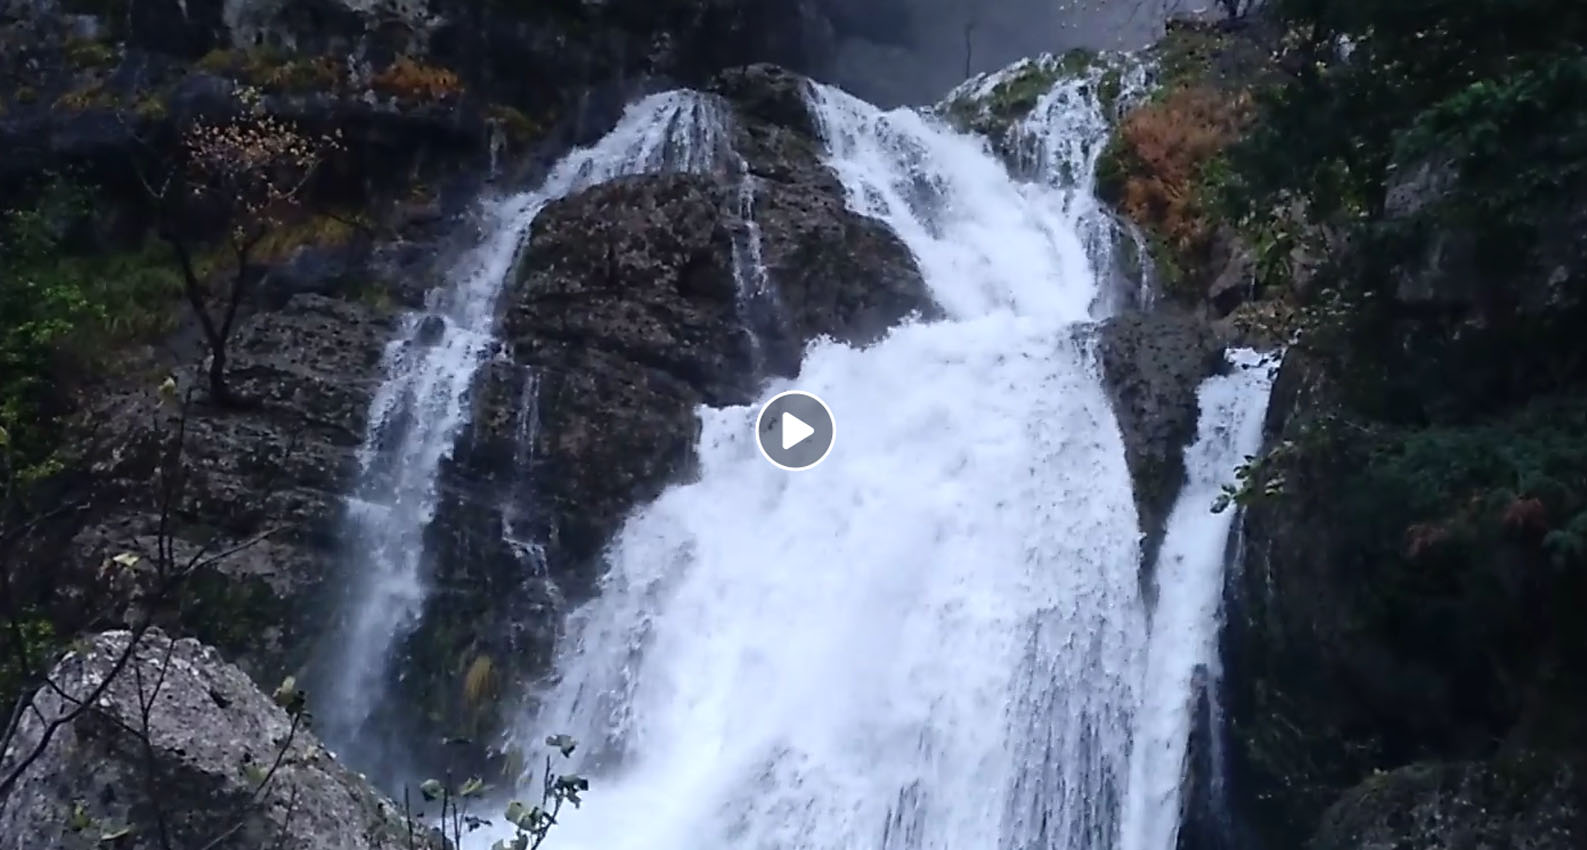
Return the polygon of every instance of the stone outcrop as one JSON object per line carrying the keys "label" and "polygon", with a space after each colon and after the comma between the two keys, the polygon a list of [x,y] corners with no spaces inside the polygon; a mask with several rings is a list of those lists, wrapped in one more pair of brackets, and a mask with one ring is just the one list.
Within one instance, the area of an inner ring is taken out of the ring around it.
{"label": "stone outcrop", "polygon": [[[140,850],[163,847],[280,848],[284,850],[440,850],[447,845],[425,827],[406,820],[401,809],[331,757],[308,730],[257,688],[240,669],[223,661],[215,650],[190,639],[174,641],[151,629],[126,656],[132,632],[105,632],[88,638],[57,665],[51,676],[61,691],[40,691],[0,764],[6,771],[37,750],[38,756],[11,794],[0,802],[0,849],[125,847]],[[99,697],[45,739],[54,719],[66,717],[97,691]]]}
{"label": "stone outcrop", "polygon": [[[69,561],[91,569],[123,551],[139,555],[142,561],[118,578],[111,618],[128,618],[145,605],[162,620],[219,648],[261,682],[277,679],[303,662],[322,612],[313,604],[334,572],[343,499],[353,480],[369,404],[380,379],[379,361],[392,327],[388,314],[354,301],[300,293],[278,310],[256,313],[241,326],[232,345],[231,383],[250,406],[240,411],[215,410],[198,400],[188,406],[184,424],[178,399],[198,377],[180,369],[177,397],[161,397],[154,380],[105,403],[98,415],[105,426],[91,521],[75,536]],[[168,508],[166,535],[172,548],[167,571],[197,565],[178,599],[148,600],[160,563],[161,512]],[[169,461],[180,438],[180,463]]]}
{"label": "stone outcrop", "polygon": [[1165,530],[1164,525],[1185,477],[1184,449],[1195,436],[1199,412],[1197,392],[1202,380],[1224,368],[1223,346],[1204,319],[1166,307],[1152,312],[1123,314],[1102,323],[1098,337],[1098,354],[1104,380],[1122,434],[1144,540],[1143,564],[1151,565]]}

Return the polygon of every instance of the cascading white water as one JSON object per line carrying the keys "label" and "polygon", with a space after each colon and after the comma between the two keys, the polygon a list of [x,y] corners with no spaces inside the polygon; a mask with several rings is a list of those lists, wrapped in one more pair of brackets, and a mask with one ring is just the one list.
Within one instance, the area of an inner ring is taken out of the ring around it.
{"label": "cascading white water", "polygon": [[664,171],[706,171],[719,163],[728,141],[723,109],[716,101],[685,91],[649,97],[629,107],[615,129],[594,146],[574,151],[557,164],[539,189],[484,205],[483,241],[451,269],[447,284],[429,293],[426,311],[408,316],[398,337],[388,345],[383,362],[385,380],[373,400],[360,458],[362,474],[347,514],[352,601],[340,630],[332,634],[316,701],[319,727],[325,738],[358,766],[384,743],[361,738],[362,728],[383,696],[391,652],[414,625],[425,599],[424,534],[437,506],[437,475],[442,459],[450,455],[468,413],[467,395],[479,366],[495,347],[494,326],[497,300],[512,271],[534,217],[550,201],[622,175]]}
{"label": "cascading white water", "polygon": [[1224,572],[1231,527],[1238,511],[1213,512],[1209,509],[1236,465],[1259,450],[1272,377],[1267,358],[1251,350],[1230,351],[1231,373],[1206,379],[1198,393],[1200,410],[1197,436],[1185,454],[1186,482],[1169,517],[1155,572],[1158,602],[1153,613],[1144,692],[1130,781],[1132,790],[1126,810],[1123,850],[1173,850],[1181,821],[1181,791],[1198,690],[1195,683],[1199,671],[1215,669]]}
{"label": "cascading white water", "polygon": [[[557,829],[559,847],[603,849],[1097,847],[1116,847],[1145,651],[1145,614],[1138,590],[1139,536],[1120,435],[1088,347],[1097,276],[1061,191],[1050,185],[1017,183],[983,146],[911,111],[884,113],[837,90],[817,88],[813,103],[852,208],[885,221],[910,246],[947,321],[903,326],[863,351],[826,341],[810,347],[797,386],[823,396],[836,412],[840,447],[821,467],[791,476],[763,462],[752,440],[757,405],[701,411],[700,480],[671,490],[630,519],[614,543],[600,595],[573,615],[558,665],[561,677],[525,730],[528,742],[564,730],[583,741],[583,769],[597,771],[599,791]],[[766,398],[790,386],[780,381],[762,390]]]}
{"label": "cascading white water", "polygon": [[[996,127],[1000,123],[992,114],[994,104],[1008,96],[1008,90],[1028,87],[1033,79],[1055,79],[1024,116],[1007,127],[999,141],[1017,175],[1053,188],[1062,195],[1064,212],[1106,283],[1097,287],[1098,311],[1111,312],[1124,305],[1148,307],[1153,299],[1149,253],[1143,236],[1135,225],[1108,211],[1096,196],[1096,166],[1105,149],[1111,126],[1150,92],[1156,69],[1136,56],[1104,52],[1086,58],[1084,67],[1076,70],[1067,56],[1045,55],[1026,59],[1000,70],[975,76],[954,89],[934,109],[946,115],[967,110]],[[1120,248],[1126,240],[1133,259],[1129,264],[1120,263]]]}

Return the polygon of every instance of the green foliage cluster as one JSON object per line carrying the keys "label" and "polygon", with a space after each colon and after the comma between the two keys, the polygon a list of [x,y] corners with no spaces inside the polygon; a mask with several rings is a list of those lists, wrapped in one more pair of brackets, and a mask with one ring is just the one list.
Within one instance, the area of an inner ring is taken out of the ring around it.
{"label": "green foliage cluster", "polygon": [[0,427],[7,433],[8,453],[21,458],[20,467],[38,458],[44,436],[39,421],[51,395],[61,347],[76,330],[104,316],[86,293],[85,281],[73,274],[58,274],[52,265],[62,235],[62,223],[86,212],[85,197],[75,192],[48,193],[36,208],[8,213],[0,227],[0,341]]}
{"label": "green foliage cluster", "polygon": [[1358,495],[1351,500],[1364,530],[1376,528],[1379,546],[1397,542],[1400,553],[1414,557],[1481,558],[1501,536],[1534,543],[1554,567],[1577,569],[1587,565],[1587,430],[1587,400],[1570,396],[1537,399],[1514,413],[1478,423],[1392,431],[1370,445],[1361,468]]}
{"label": "green foliage cluster", "polygon": [[0,220],[0,427],[5,429],[16,468],[32,477],[48,472],[55,436],[52,420],[65,409],[70,386],[85,374],[106,370],[114,364],[118,347],[170,330],[180,314],[180,283],[163,253],[152,242],[128,251],[92,254],[72,253],[71,237],[92,218],[94,195],[86,187],[57,179],[45,187],[32,207],[5,212]]}
{"label": "green foliage cluster", "polygon": [[342,64],[336,57],[296,55],[268,45],[242,49],[216,48],[197,60],[197,67],[207,72],[236,79],[270,94],[290,94],[338,90],[344,83],[346,74]]}
{"label": "green foliage cluster", "polygon": [[[565,805],[580,806],[590,784],[587,778],[574,774],[561,774],[554,770],[552,757],[547,754],[542,772],[541,800],[536,805],[513,799],[505,805],[502,816],[514,829],[513,838],[496,840],[491,850],[538,850],[557,823]],[[443,834],[456,847],[462,845],[464,835],[488,824],[487,820],[470,812],[472,802],[485,796],[493,789],[480,778],[474,777],[454,787],[440,779],[430,778],[420,784],[419,790],[424,802],[441,804],[440,822]],[[546,737],[545,745],[565,760],[577,749],[577,742],[565,733]]]}
{"label": "green foliage cluster", "polygon": [[69,39],[65,45],[66,57],[71,66],[78,69],[101,68],[114,64],[118,57],[116,47],[104,41],[84,39]]}
{"label": "green foliage cluster", "polygon": [[[63,644],[51,619],[37,610],[25,609],[8,619],[10,627],[0,637],[0,706],[10,707],[23,696],[23,690],[30,682],[28,665],[21,662],[16,639],[20,638],[20,646],[25,648],[30,662],[35,665],[47,665]],[[17,630],[13,635],[10,628]]]}
{"label": "green foliage cluster", "polygon": [[[1205,172],[1202,193],[1253,249],[1258,288],[1287,300],[1243,309],[1236,319],[1281,328],[1280,341],[1293,342],[1322,326],[1308,347],[1336,383],[1341,411],[1357,420],[1410,430],[1431,426],[1467,427],[1484,416],[1575,385],[1587,348],[1574,328],[1580,315],[1565,308],[1517,318],[1518,290],[1556,270],[1536,268],[1538,248],[1587,190],[1587,16],[1587,6],[1567,0],[1407,0],[1391,4],[1330,0],[1274,0],[1265,11],[1283,31],[1272,83],[1256,92],[1256,117],[1248,132]],[[1462,315],[1411,314],[1395,299],[1409,260],[1425,257],[1431,238],[1481,239],[1474,272],[1482,329],[1453,332]],[[1388,215],[1390,191],[1428,164],[1447,177],[1406,220]],[[1328,258],[1308,292],[1297,291],[1296,255]],[[1321,325],[1305,317],[1343,296],[1349,308]],[[1236,502],[1265,493],[1268,488],[1247,483],[1226,494]],[[1496,425],[1469,437],[1504,445],[1509,431]],[[1562,282],[1566,290],[1580,289],[1580,269]]]}
{"label": "green foliage cluster", "polygon": [[1587,129],[1580,98],[1587,71],[1587,8],[1573,0],[1406,0],[1394,3],[1361,3],[1350,0],[1275,0],[1271,10],[1287,31],[1278,61],[1285,77],[1259,97],[1260,118],[1253,132],[1232,150],[1224,197],[1236,217],[1265,216],[1287,196],[1301,196],[1317,220],[1359,221],[1378,218],[1395,175],[1431,157],[1452,161],[1460,176],[1441,212],[1483,225],[1486,261],[1498,270],[1522,255],[1556,202],[1579,190],[1587,165]]}

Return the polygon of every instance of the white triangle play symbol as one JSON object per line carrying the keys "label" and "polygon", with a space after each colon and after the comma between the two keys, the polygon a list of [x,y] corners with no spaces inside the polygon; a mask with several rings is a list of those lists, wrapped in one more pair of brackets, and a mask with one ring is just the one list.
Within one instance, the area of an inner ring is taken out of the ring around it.
{"label": "white triangle play symbol", "polygon": [[781,419],[782,441],[782,450],[788,450],[814,435],[815,429],[791,414],[784,412]]}

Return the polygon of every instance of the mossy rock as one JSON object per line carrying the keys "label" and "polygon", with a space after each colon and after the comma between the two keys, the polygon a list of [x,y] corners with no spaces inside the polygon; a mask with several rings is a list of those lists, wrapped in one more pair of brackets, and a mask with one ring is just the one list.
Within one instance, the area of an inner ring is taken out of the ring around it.
{"label": "mossy rock", "polygon": [[487,118],[498,125],[501,129],[509,146],[514,149],[520,149],[544,137],[556,116],[548,114],[538,121],[533,119],[517,108],[503,104],[490,104],[486,109]]}
{"label": "mossy rock", "polygon": [[1037,104],[1060,80],[1084,77],[1100,66],[1104,69],[1100,77],[1098,95],[1104,107],[1110,110],[1122,93],[1123,71],[1108,55],[1077,47],[1059,56],[1049,55],[1025,60],[997,73],[1004,75],[994,86],[977,95],[973,87],[962,88],[939,106],[938,111],[961,131],[979,133],[995,141],[1004,137],[1012,126],[1030,114]]}
{"label": "mossy rock", "polygon": [[83,39],[71,39],[66,42],[64,49],[66,60],[72,68],[80,70],[108,67],[115,64],[119,57],[119,53],[113,45],[104,41]]}

